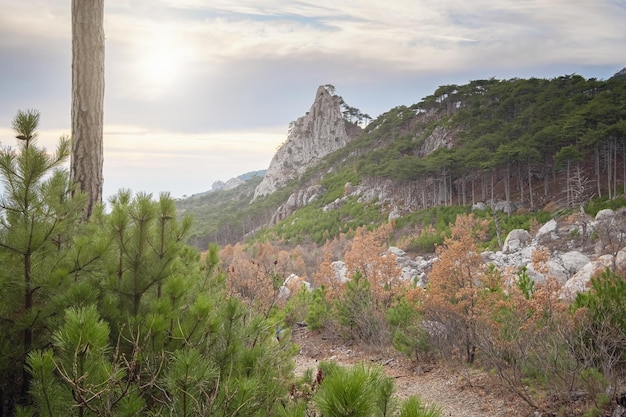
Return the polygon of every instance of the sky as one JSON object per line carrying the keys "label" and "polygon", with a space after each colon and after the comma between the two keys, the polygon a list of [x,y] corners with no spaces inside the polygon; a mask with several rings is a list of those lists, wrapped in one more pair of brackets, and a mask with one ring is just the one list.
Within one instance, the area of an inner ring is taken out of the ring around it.
{"label": "sky", "polygon": [[[571,73],[605,80],[626,66],[626,0],[184,0],[105,0],[104,196],[109,197],[122,188],[155,195],[165,191],[177,198],[210,190],[214,181],[224,181],[250,171],[267,169],[277,148],[287,139],[288,124],[306,113],[312,104],[318,86],[331,83],[348,104],[375,118],[398,105],[412,106],[444,84],[466,84],[473,79],[552,78]],[[0,145],[16,145],[10,122],[18,110],[35,109],[41,112],[39,144],[53,151],[60,136],[71,134],[71,0],[0,0]]]}

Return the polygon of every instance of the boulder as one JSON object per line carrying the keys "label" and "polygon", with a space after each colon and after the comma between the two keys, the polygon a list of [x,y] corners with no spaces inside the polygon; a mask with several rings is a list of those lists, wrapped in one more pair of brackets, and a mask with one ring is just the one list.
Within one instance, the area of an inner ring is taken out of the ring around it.
{"label": "boulder", "polygon": [[544,238],[548,237],[553,240],[555,239],[556,233],[558,229],[558,223],[553,219],[551,219],[540,228],[536,234],[535,239],[540,240]]}
{"label": "boulder", "polygon": [[573,301],[578,293],[586,292],[588,288],[588,284],[592,277],[606,268],[611,266],[613,262],[613,255],[602,255],[596,260],[588,263],[582,268],[564,284],[559,298],[568,301]]}
{"label": "boulder", "polygon": [[394,246],[392,246],[388,248],[388,252],[389,252],[393,254],[398,257],[402,257],[406,255],[406,252],[399,248]]}
{"label": "boulder", "polygon": [[349,280],[347,276],[347,267],[344,261],[336,261],[331,264],[331,266],[335,274],[334,278],[340,283],[344,283],[348,281]]}
{"label": "boulder", "polygon": [[597,221],[605,221],[609,220],[609,221],[615,217],[615,212],[611,209],[604,209],[597,212],[595,219]]}
{"label": "boulder", "polygon": [[510,232],[506,238],[503,247],[502,251],[507,254],[519,251],[526,244],[532,240],[531,235],[526,230],[522,229],[515,229]]}
{"label": "boulder", "polygon": [[581,270],[584,266],[590,262],[589,257],[585,255],[578,251],[570,251],[560,255],[560,259],[564,269],[568,274],[572,275],[576,273]]}

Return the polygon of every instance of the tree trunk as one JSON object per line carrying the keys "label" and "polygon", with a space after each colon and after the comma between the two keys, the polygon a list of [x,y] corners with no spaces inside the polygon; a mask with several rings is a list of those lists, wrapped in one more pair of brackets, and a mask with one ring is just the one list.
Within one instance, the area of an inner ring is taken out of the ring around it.
{"label": "tree trunk", "polygon": [[505,199],[508,204],[510,201],[510,162],[507,161],[506,165],[504,186],[505,195]]}
{"label": "tree trunk", "polygon": [[617,176],[618,166],[617,161],[618,145],[617,140],[613,139],[613,193],[613,199],[617,198]]}
{"label": "tree trunk", "polygon": [[623,142],[621,143],[622,147],[622,162],[623,178],[623,182],[622,193],[626,195],[626,143]]}
{"label": "tree trunk", "polygon": [[602,198],[601,186],[600,165],[600,159],[598,146],[597,144],[594,148],[595,169],[596,181],[597,188],[598,198]]}
{"label": "tree trunk", "polygon": [[[30,384],[30,374],[26,371],[27,367],[26,360],[32,348],[33,330],[33,322],[24,329],[23,338],[23,358],[21,382],[21,397],[24,399],[28,397],[28,391]],[[31,254],[29,252],[24,254],[24,312],[29,313],[33,306],[33,295],[31,279],[32,278],[31,259]]]}
{"label": "tree trunk", "polygon": [[522,204],[524,203],[524,181],[522,173],[522,163],[518,161],[517,164],[517,168],[518,186],[520,195],[520,199]]}
{"label": "tree trunk", "polygon": [[528,162],[528,182],[529,196],[530,208],[533,212],[534,210],[533,190],[532,183],[532,172],[531,168],[532,166],[530,160]]}
{"label": "tree trunk", "polygon": [[476,205],[475,204],[475,190],[476,174],[474,171],[472,174],[471,190],[472,196],[472,206]]}
{"label": "tree trunk", "polygon": [[85,218],[89,218],[95,205],[102,202],[103,174],[103,112],[104,90],[104,31],[103,27],[104,7],[104,0],[92,0],[88,1],[72,0],[72,127],[73,147],[71,165],[71,178],[87,196],[85,211]]}
{"label": "tree trunk", "polygon": [[572,181],[570,173],[570,159],[567,160],[566,169],[566,205],[567,207],[571,207],[571,181]]}

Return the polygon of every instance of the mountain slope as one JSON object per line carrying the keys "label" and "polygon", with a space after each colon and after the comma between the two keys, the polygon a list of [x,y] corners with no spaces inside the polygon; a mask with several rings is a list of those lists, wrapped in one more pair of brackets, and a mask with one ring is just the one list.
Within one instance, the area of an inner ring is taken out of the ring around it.
{"label": "mountain slope", "polygon": [[[626,174],[626,79],[617,76],[605,81],[566,75],[552,79],[477,80],[461,86],[453,85],[439,87],[432,95],[409,107],[399,106],[380,116],[366,127],[363,133],[296,176],[278,189],[244,207],[245,191],[241,190],[241,211],[231,208],[212,240],[205,235],[203,239],[231,243],[265,226],[270,226],[297,213],[298,225],[292,220],[281,222],[268,236],[284,238],[291,228],[298,228],[297,232],[327,238],[356,225],[381,222],[391,217],[409,216],[415,211],[444,206],[507,202],[500,208],[537,210],[548,204],[564,208],[578,206],[593,197],[614,198],[622,192]],[[244,223],[239,233],[226,233],[227,225],[232,228]],[[277,166],[286,161],[275,157]],[[330,224],[338,225],[329,231]]]}

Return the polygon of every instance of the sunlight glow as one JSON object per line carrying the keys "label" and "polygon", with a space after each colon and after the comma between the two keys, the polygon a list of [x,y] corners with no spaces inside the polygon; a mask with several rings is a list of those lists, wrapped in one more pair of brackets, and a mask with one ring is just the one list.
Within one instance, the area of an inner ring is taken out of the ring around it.
{"label": "sunlight glow", "polygon": [[139,86],[143,89],[146,96],[153,97],[161,96],[175,87],[177,83],[182,77],[184,69],[190,55],[189,49],[179,34],[167,27],[155,26],[146,33],[144,37],[137,42],[136,53],[136,63],[135,68],[136,76],[139,81]]}

